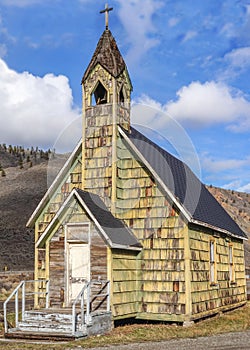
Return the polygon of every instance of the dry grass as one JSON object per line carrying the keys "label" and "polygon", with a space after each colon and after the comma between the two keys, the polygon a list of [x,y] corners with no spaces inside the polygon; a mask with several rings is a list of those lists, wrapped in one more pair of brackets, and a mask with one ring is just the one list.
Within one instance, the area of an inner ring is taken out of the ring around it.
{"label": "dry grass", "polygon": [[186,328],[179,326],[163,324],[149,324],[143,325],[137,324],[124,326],[115,328],[110,334],[102,336],[93,337],[83,340],[81,340],[76,343],[71,342],[63,344],[53,344],[47,345],[16,343],[0,343],[0,349],[9,349],[13,350],[22,349],[52,350],[63,349],[70,349],[77,346],[84,348],[93,348],[99,346],[104,346],[114,344],[126,344],[138,342],[159,341],[167,340],[176,338],[193,338],[231,332],[240,332],[250,329],[250,301],[247,305],[241,308],[224,314],[220,316],[214,317],[197,323],[190,327]]}

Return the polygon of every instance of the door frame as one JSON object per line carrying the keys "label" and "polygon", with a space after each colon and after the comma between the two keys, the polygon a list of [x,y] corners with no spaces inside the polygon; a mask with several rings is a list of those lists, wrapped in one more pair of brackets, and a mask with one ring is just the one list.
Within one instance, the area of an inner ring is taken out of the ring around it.
{"label": "door frame", "polygon": [[[69,274],[70,276],[69,260],[70,254],[69,249],[71,245],[76,244],[88,245],[89,255],[89,263],[88,276],[88,280],[90,280],[91,272],[91,262],[90,241],[90,223],[88,222],[83,222],[81,223],[71,223],[65,224],[64,228],[65,232],[65,285],[65,302],[66,306],[71,306],[70,293],[70,285]],[[69,239],[68,229],[71,227],[82,227],[80,226],[87,228],[88,230],[87,236],[86,239],[80,238],[82,239]]]}

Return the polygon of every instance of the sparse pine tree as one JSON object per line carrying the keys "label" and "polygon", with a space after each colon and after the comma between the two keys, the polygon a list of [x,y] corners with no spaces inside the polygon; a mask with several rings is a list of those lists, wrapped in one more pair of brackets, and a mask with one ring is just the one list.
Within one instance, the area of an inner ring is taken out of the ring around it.
{"label": "sparse pine tree", "polygon": [[12,145],[9,145],[8,150],[11,155],[13,152],[13,150]]}
{"label": "sparse pine tree", "polygon": [[23,161],[21,156],[19,160],[19,165],[20,169],[23,169]]}
{"label": "sparse pine tree", "polygon": [[3,168],[1,171],[1,176],[4,177],[6,176],[6,174]]}

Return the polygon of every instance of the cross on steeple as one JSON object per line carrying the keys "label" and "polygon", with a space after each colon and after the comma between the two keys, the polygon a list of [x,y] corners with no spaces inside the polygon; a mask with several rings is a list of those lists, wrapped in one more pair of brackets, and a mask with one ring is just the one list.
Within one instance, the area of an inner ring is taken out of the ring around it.
{"label": "cross on steeple", "polygon": [[102,13],[100,14],[105,13],[105,19],[106,29],[108,29],[108,22],[109,16],[109,12],[113,10],[113,7],[109,8],[108,5],[109,4],[106,4],[105,9],[99,12]]}

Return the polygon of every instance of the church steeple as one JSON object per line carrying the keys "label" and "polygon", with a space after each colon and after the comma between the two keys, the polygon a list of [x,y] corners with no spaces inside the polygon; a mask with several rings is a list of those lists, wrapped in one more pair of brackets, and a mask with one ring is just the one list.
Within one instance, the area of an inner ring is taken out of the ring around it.
{"label": "church steeple", "polygon": [[[130,107],[130,97],[132,89],[132,86],[126,65],[113,36],[111,32],[108,28],[108,12],[113,10],[106,5],[106,9],[100,12],[106,14],[106,28],[100,38],[94,53],[82,79],[83,93],[83,109],[85,110],[100,104],[113,104],[120,105],[127,108],[129,111]],[[119,118],[119,116],[116,116],[115,124],[124,124]],[[122,125],[124,127],[128,130],[130,125]],[[130,124],[130,120],[127,119],[128,124]]]}
{"label": "church steeple", "polygon": [[[85,88],[85,108],[93,107],[93,94],[95,97],[96,104],[111,103],[120,103],[129,108],[130,104],[130,97],[132,89],[132,85],[125,62],[121,54],[114,38],[110,30],[106,28],[100,38],[95,51],[89,64],[83,76],[82,81],[83,88]],[[90,88],[91,95],[88,93]]]}
{"label": "church steeple", "polygon": [[126,68],[126,66],[122,56],[118,48],[115,40],[110,30],[106,29],[103,33],[97,45],[96,49],[88,66],[83,76],[82,83],[87,79],[89,75],[92,70],[98,63],[105,69],[116,79]]}
{"label": "church steeple", "polygon": [[117,151],[119,140],[118,125],[130,132],[130,101],[132,86],[126,65],[113,36],[108,27],[108,13],[111,9],[106,5],[105,11],[100,11],[106,13],[106,27],[100,38],[94,53],[84,74],[82,80],[83,116],[82,157],[82,188],[96,193],[103,198],[107,206],[114,212],[116,203],[117,155]]}

